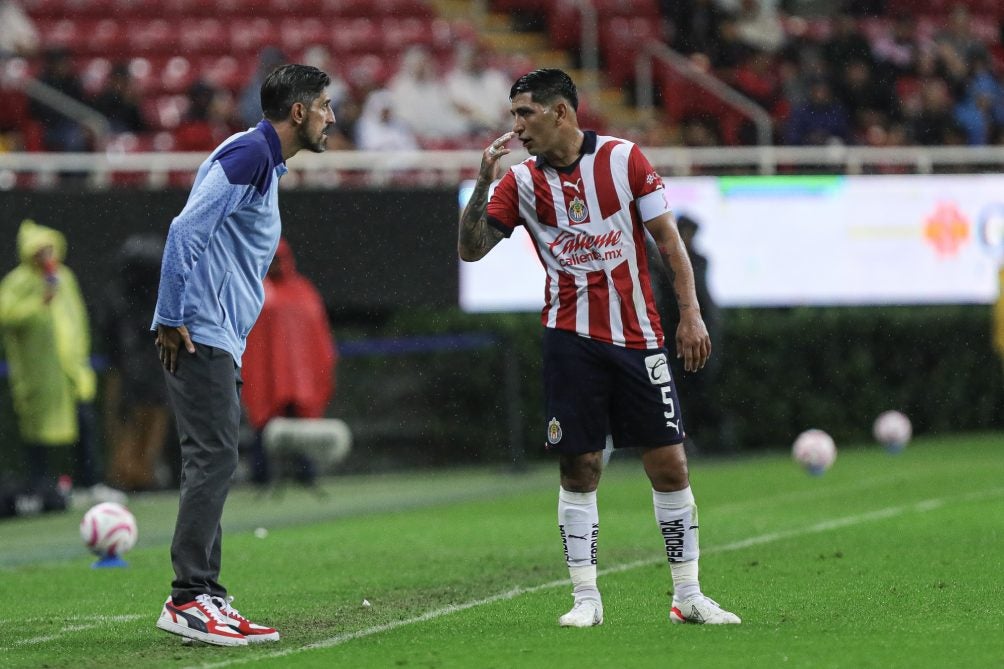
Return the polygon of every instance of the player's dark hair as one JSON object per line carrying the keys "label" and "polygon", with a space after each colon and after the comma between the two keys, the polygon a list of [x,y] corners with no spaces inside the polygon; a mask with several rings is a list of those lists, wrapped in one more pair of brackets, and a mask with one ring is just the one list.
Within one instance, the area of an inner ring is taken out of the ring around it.
{"label": "player's dark hair", "polygon": [[563,98],[571,104],[572,108],[577,110],[578,98],[576,86],[569,75],[560,69],[552,68],[543,68],[524,74],[515,82],[510,91],[510,100],[523,93],[529,93],[533,102],[548,104],[559,98]]}
{"label": "player's dark hair", "polygon": [[288,117],[294,104],[298,102],[308,106],[321,94],[331,81],[328,75],[316,67],[299,64],[289,64],[279,66],[270,72],[261,86],[260,99],[264,117],[271,121],[282,121]]}

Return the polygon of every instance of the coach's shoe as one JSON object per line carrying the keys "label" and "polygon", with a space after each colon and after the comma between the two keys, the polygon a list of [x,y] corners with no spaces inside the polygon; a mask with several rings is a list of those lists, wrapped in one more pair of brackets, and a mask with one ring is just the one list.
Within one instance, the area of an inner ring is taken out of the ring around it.
{"label": "coach's shoe", "polygon": [[603,621],[603,609],[602,602],[598,600],[590,598],[584,598],[576,600],[571,610],[559,618],[559,625],[563,627],[577,627],[581,628],[601,625]]}
{"label": "coach's shoe", "polygon": [[212,600],[222,614],[230,620],[229,625],[246,637],[249,643],[254,643],[278,641],[280,637],[279,633],[273,628],[253,623],[240,614],[231,604],[234,597],[230,596],[225,599],[213,595]]}
{"label": "coach's shoe", "polygon": [[741,619],[734,614],[721,608],[718,603],[702,594],[698,594],[681,602],[674,599],[670,613],[670,618],[673,623],[722,624],[741,624]]}
{"label": "coach's shoe", "polygon": [[201,594],[191,602],[177,606],[170,597],[166,601],[156,625],[159,629],[190,639],[201,641],[208,644],[227,646],[245,646],[248,642],[246,636],[235,629],[230,618],[224,615],[213,602],[208,594]]}

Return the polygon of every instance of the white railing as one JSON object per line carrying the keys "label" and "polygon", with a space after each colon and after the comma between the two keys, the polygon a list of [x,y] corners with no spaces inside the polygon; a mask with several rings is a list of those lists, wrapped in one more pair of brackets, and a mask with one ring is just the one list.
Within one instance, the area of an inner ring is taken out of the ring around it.
{"label": "white railing", "polygon": [[[834,146],[824,147],[767,147],[711,148],[648,147],[643,149],[653,166],[666,176],[684,176],[696,174],[766,174],[807,172],[845,174],[896,172],[919,173],[1004,171],[1004,146],[970,147],[916,147],[882,148]],[[338,151],[321,154],[301,153],[289,161],[290,175],[284,181],[284,186],[334,187],[346,184],[373,186],[396,184],[427,186],[451,185],[474,174],[480,162],[481,150],[387,152]],[[114,174],[141,175],[144,186],[158,188],[171,183],[171,174],[192,174],[206,157],[205,153],[100,153],[0,153],[0,189],[19,187],[49,187],[60,183],[60,174],[70,173],[83,174],[91,188],[106,188],[115,185]],[[507,164],[525,159],[528,155],[520,149],[508,157]],[[22,177],[30,177],[25,185]]]}

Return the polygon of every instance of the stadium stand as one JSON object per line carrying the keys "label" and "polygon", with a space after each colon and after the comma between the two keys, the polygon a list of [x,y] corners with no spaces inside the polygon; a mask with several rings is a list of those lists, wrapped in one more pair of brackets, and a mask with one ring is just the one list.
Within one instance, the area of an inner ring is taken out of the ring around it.
{"label": "stadium stand", "polygon": [[[851,36],[864,44],[867,77],[892,91],[891,107],[881,110],[848,108],[852,129],[850,143],[875,146],[942,143],[997,143],[1004,139],[1004,45],[1001,40],[1004,4],[996,0],[884,0],[884,12],[851,18],[852,36],[844,32],[845,17],[780,15],[785,45],[775,53],[759,52],[734,37],[737,17],[722,9],[711,43],[701,50],[691,49],[678,8],[698,4],[698,0],[667,3],[656,0],[590,0],[596,15],[600,72],[596,89],[583,96],[584,124],[644,142],[691,145],[742,145],[756,141],[748,121],[732,107],[663,62],[654,62],[653,81],[658,108],[654,114],[634,108],[636,55],[646,42],[659,40],[680,51],[697,67],[747,96],[771,114],[777,144],[782,142],[790,114],[811,102],[805,94],[814,79],[826,78],[842,106],[861,103],[845,82],[844,59],[854,54]],[[511,76],[541,64],[568,68],[582,82],[583,14],[578,0],[485,0],[487,16],[473,16],[470,3],[457,0],[173,0],[155,3],[132,0],[23,0],[22,5],[37,27],[43,47],[69,50],[86,96],[98,95],[116,64],[125,63],[142,98],[148,133],[113,140],[120,150],[171,150],[189,107],[188,91],[201,81],[234,98],[255,74],[258,54],[266,47],[280,48],[290,59],[298,59],[307,47],[317,44],[329,49],[340,76],[358,96],[388,84],[408,46],[423,45],[435,57],[440,74],[447,71],[456,41],[473,40],[496,53],[495,64]],[[44,130],[23,111],[27,104],[21,92],[11,89],[0,117],[0,133],[17,136],[0,145],[7,149],[44,150]],[[922,132],[931,115],[941,115],[954,129],[934,138]],[[428,149],[475,148],[483,138],[477,135],[464,141],[423,143]],[[945,82],[948,101],[935,102],[936,81]],[[27,58],[29,73],[39,72],[40,55]],[[983,110],[981,95],[993,95],[990,113]],[[5,70],[26,66],[15,57],[3,65]],[[527,26],[540,26],[537,35],[517,31]],[[905,53],[906,63],[893,62]]]}

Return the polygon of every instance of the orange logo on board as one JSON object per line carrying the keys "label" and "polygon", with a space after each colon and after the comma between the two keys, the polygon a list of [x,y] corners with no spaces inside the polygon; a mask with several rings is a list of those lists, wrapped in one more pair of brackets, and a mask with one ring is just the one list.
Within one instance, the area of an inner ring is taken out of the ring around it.
{"label": "orange logo on board", "polygon": [[924,238],[935,250],[941,256],[954,256],[970,236],[970,223],[954,203],[940,203],[933,212],[924,222]]}

